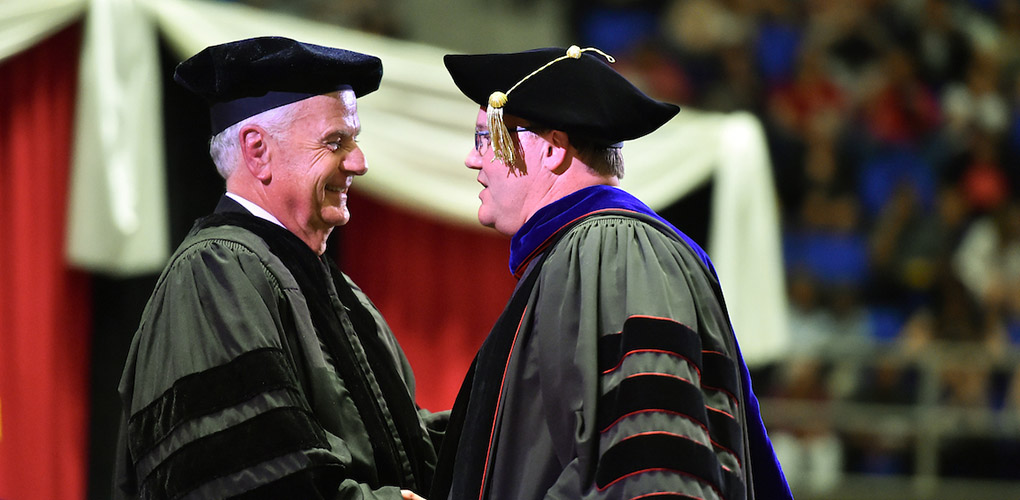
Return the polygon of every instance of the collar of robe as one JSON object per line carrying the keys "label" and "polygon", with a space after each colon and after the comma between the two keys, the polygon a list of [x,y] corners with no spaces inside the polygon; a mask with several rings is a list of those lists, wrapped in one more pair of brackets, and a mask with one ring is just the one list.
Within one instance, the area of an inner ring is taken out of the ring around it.
{"label": "collar of robe", "polygon": [[689,244],[710,269],[714,270],[706,252],[692,240],[638,199],[620,188],[604,185],[597,185],[582,189],[561,198],[539,209],[512,237],[509,267],[512,274],[519,279],[535,257],[547,248],[553,237],[576,220],[598,212],[611,210],[635,212],[655,218],[675,232]]}

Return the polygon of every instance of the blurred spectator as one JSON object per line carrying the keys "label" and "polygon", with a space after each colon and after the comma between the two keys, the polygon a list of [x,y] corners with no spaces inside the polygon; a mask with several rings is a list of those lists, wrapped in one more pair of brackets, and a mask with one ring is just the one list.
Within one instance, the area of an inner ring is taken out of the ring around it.
{"label": "blurred spectator", "polygon": [[[829,123],[833,122],[848,109],[848,102],[841,88],[827,76],[824,65],[824,54],[814,47],[808,46],[801,51],[793,77],[790,81],[775,86],[768,94],[768,110],[776,124],[805,138],[815,132],[817,120],[825,120]],[[835,131],[827,130],[817,139],[831,141]]]}
{"label": "blurred spectator", "polygon": [[1000,31],[996,46],[990,51],[1000,58],[999,86],[1009,95],[1013,95],[1017,79],[1020,74],[1020,3],[1015,0],[1000,0],[995,15],[999,22]]}
{"label": "blurred spectator", "polygon": [[994,136],[984,131],[978,131],[972,136],[970,148],[962,155],[959,167],[961,171],[957,181],[969,209],[976,214],[988,214],[999,210],[1008,200],[1011,194],[1009,180],[999,160],[999,148]]}
{"label": "blurred spectator", "polygon": [[960,18],[954,15],[953,6],[949,0],[925,0],[921,14],[921,20],[915,42],[915,52],[921,77],[931,88],[938,89],[947,83],[963,81],[971,58],[971,43],[965,32],[953,21]]}
{"label": "blurred spectator", "polygon": [[966,232],[954,258],[955,270],[972,298],[978,301],[987,308],[1001,310],[1007,306],[1011,307],[1020,286],[1020,203],[1013,200],[995,212],[977,219]]}
{"label": "blurred spectator", "polygon": [[[903,323],[918,308],[926,304],[940,268],[940,260],[952,235],[952,222],[944,220],[943,216],[952,216],[944,211],[930,211],[914,183],[902,182],[893,185],[893,191],[877,214],[869,242],[869,270],[872,277],[868,296],[874,312],[882,321],[876,324],[875,334],[881,339],[890,339],[898,335]],[[956,201],[950,189],[942,193],[941,203],[951,204]]]}
{"label": "blurred spectator", "polygon": [[762,103],[760,81],[754,67],[753,57],[747,43],[743,43],[721,48],[719,54],[721,65],[721,78],[716,84],[702,90],[701,94],[700,103],[703,108],[709,111],[729,112],[742,110],[761,113]]}
{"label": "blurred spectator", "polygon": [[676,58],[683,62],[691,81],[692,93],[696,92],[699,97],[700,106],[709,110],[733,111],[739,109],[754,109],[759,103],[758,75],[750,47],[751,19],[740,15],[739,9],[743,8],[739,1],[703,0],[673,0],[664,10],[661,22],[665,42],[673,47]]}
{"label": "blurred spectator", "polygon": [[[948,84],[942,96],[942,110],[944,122],[945,138],[948,142],[945,146],[950,154],[957,154],[970,148],[981,148],[980,154],[987,160],[995,154],[995,140],[1004,133],[1009,125],[1010,110],[998,87],[999,81],[996,61],[989,55],[981,55],[972,61],[965,80]],[[980,140],[984,140],[984,144],[974,144]]]}
{"label": "blurred spectator", "polygon": [[805,31],[808,42],[823,49],[826,55],[825,68],[846,92],[852,93],[852,101],[860,102],[860,94],[869,87],[869,75],[874,73],[874,67],[879,61],[884,49],[888,44],[889,36],[884,24],[888,19],[897,19],[898,16],[876,15],[870,4],[875,2],[841,2],[818,0],[807,3],[809,19]]}
{"label": "blurred spectator", "polygon": [[863,97],[861,121],[868,133],[878,143],[884,145],[909,146],[919,145],[922,141],[928,139],[940,123],[939,105],[935,95],[931,91],[917,76],[914,60],[910,58],[909,53],[900,47],[892,47],[883,55],[880,73],[877,77],[877,83],[872,91]]}
{"label": "blurred spectator", "polygon": [[664,10],[662,17],[662,28],[666,38],[684,53],[712,55],[723,49],[747,42],[750,26],[749,19],[740,16],[721,0],[673,0]]}
{"label": "blurred spectator", "polygon": [[767,88],[786,83],[793,73],[803,34],[803,22],[798,11],[798,3],[784,0],[761,0],[758,17],[757,36],[754,43],[757,65]]}
{"label": "blurred spectator", "polygon": [[[808,491],[819,494],[831,492],[838,486],[844,471],[843,457],[844,451],[842,442],[832,427],[830,408],[826,406],[819,411],[801,414],[802,418],[789,427],[771,428],[770,434],[777,457],[783,465],[787,480],[795,491]],[[780,385],[786,389],[782,397],[824,403],[830,399],[824,383],[825,368],[819,361],[810,357],[796,357],[794,361],[786,365]]]}

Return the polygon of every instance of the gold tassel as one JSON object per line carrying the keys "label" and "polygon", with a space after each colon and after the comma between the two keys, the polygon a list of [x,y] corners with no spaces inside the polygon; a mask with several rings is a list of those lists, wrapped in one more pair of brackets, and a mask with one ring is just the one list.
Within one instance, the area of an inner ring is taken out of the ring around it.
{"label": "gold tassel", "polygon": [[490,95],[486,112],[490,135],[490,141],[495,157],[506,165],[511,173],[519,174],[516,162],[516,148],[503,119],[503,107],[506,103],[508,96],[499,90]]}
{"label": "gold tassel", "polygon": [[611,63],[616,62],[613,57],[594,47],[590,47],[582,49],[575,45],[570,45],[565,54],[547,63],[524,77],[506,92],[496,91],[490,95],[486,112],[489,128],[491,145],[493,149],[495,158],[503,162],[508,168],[509,172],[515,175],[526,174],[525,166],[516,166],[516,147],[504,122],[502,109],[508,101],[509,94],[526,80],[555,63],[568,58],[579,59],[584,51],[593,51],[603,56]]}

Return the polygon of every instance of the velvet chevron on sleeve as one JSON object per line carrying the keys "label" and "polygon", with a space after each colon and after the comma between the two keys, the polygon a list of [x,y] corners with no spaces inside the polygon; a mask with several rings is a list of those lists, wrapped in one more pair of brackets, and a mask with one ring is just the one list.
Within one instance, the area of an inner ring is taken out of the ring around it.
{"label": "velvet chevron on sleeve", "polygon": [[[706,372],[704,360],[720,354],[714,350],[704,352],[696,332],[670,319],[641,316],[626,318],[622,332],[601,337],[599,345],[601,385],[603,393],[598,400],[597,428],[599,432],[600,450],[596,474],[596,487],[603,491],[616,484],[636,480],[640,475],[654,472],[683,474],[695,479],[721,497],[732,499],[745,499],[742,468],[744,445],[740,423],[737,419],[739,388],[734,377],[721,386],[706,385],[702,374]],[[726,371],[736,374],[732,362]],[[659,418],[648,418],[659,413]]]}

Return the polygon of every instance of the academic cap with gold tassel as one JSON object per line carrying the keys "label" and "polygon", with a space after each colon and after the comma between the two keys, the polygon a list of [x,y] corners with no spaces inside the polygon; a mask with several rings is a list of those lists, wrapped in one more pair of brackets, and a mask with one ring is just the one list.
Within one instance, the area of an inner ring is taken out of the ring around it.
{"label": "academic cap with gold tassel", "polygon": [[677,106],[651,99],[609,66],[616,59],[596,48],[580,48],[575,45],[567,49],[554,47],[514,53],[499,54],[445,55],[444,62],[456,85],[465,95],[485,109],[495,156],[511,169],[515,169],[516,149],[504,121],[504,114],[510,114],[544,127],[580,136],[607,146],[644,135],[656,129],[680,111]]}
{"label": "academic cap with gold tassel", "polygon": [[511,92],[523,83],[533,76],[556,63],[568,59],[579,59],[584,51],[593,51],[602,55],[611,63],[615,62],[614,58],[598,49],[591,47],[582,49],[575,45],[570,45],[565,54],[550,61],[524,77],[505,92],[496,90],[489,96],[486,112],[489,127],[491,144],[494,151],[494,156],[505,164],[513,171],[516,167],[516,148],[503,119],[503,108],[507,103]]}

